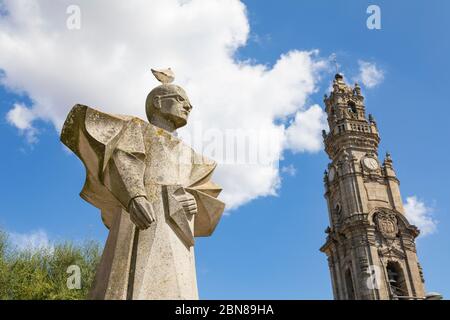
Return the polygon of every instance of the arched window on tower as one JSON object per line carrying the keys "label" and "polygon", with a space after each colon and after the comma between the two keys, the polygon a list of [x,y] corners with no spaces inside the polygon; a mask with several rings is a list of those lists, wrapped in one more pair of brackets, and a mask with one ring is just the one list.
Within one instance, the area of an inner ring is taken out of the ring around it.
{"label": "arched window on tower", "polygon": [[355,102],[351,101],[348,101],[348,111],[353,113],[356,114],[357,112],[357,110]]}
{"label": "arched window on tower", "polygon": [[347,295],[347,300],[354,300],[356,299],[353,281],[352,274],[350,268],[347,268],[346,272],[345,273],[345,279]]}
{"label": "arched window on tower", "polygon": [[392,295],[394,299],[404,299],[409,296],[407,287],[406,282],[402,268],[398,262],[389,261],[386,268],[389,281],[390,289]]}

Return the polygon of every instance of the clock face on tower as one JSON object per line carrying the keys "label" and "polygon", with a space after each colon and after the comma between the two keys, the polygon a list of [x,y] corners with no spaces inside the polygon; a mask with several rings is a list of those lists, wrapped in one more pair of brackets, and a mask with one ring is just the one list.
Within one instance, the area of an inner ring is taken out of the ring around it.
{"label": "clock face on tower", "polygon": [[375,170],[379,168],[379,166],[378,162],[375,158],[367,157],[363,159],[363,162],[364,166],[369,170]]}

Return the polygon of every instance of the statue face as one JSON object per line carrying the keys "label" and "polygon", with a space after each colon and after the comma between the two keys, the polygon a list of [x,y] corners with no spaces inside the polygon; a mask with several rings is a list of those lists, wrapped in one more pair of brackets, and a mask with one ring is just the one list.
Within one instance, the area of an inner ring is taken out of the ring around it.
{"label": "statue face", "polygon": [[154,104],[159,106],[159,112],[167,119],[174,123],[177,128],[184,126],[187,122],[189,114],[192,109],[192,106],[184,90],[180,89],[168,94],[156,96]]}

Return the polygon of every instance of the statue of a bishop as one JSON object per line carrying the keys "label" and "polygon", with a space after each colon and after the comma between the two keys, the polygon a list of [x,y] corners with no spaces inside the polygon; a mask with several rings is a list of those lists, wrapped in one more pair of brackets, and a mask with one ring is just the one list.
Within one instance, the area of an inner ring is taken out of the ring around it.
{"label": "statue of a bishop", "polygon": [[170,69],[151,71],[162,84],[147,94],[146,111],[149,123],[136,117],[107,114],[83,105],[75,105],[67,117],[61,133],[61,141],[80,158],[86,168],[86,180],[80,195],[83,199],[100,209],[103,222],[110,231],[90,294],[91,299],[198,299],[194,251],[194,237],[210,236],[218,223],[225,206],[217,197],[222,189],[210,180],[216,164],[184,144],[175,134],[176,129],[186,125],[192,106],[184,90],[180,87],[171,83],[174,78]]}

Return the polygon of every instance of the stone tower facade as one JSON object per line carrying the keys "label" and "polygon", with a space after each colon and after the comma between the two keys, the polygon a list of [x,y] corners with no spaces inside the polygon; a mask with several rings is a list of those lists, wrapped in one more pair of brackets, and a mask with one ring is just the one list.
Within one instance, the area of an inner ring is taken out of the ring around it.
{"label": "stone tower facade", "polygon": [[379,134],[375,120],[370,114],[366,117],[364,98],[361,94],[361,89],[357,84],[353,87],[346,84],[342,75],[337,74],[333,82],[333,88],[330,96],[325,96],[324,100],[328,117],[329,133],[323,132],[325,149],[331,161],[325,173],[324,181],[325,187],[325,196],[328,206],[330,226],[326,230],[327,236],[326,243],[319,249],[327,255],[335,299],[341,300],[354,299],[376,300],[381,299],[424,299],[425,293],[423,274],[417,258],[415,240],[419,233],[417,228],[409,223],[404,214],[398,179],[394,170],[391,156],[387,154],[382,164],[378,156]]}

